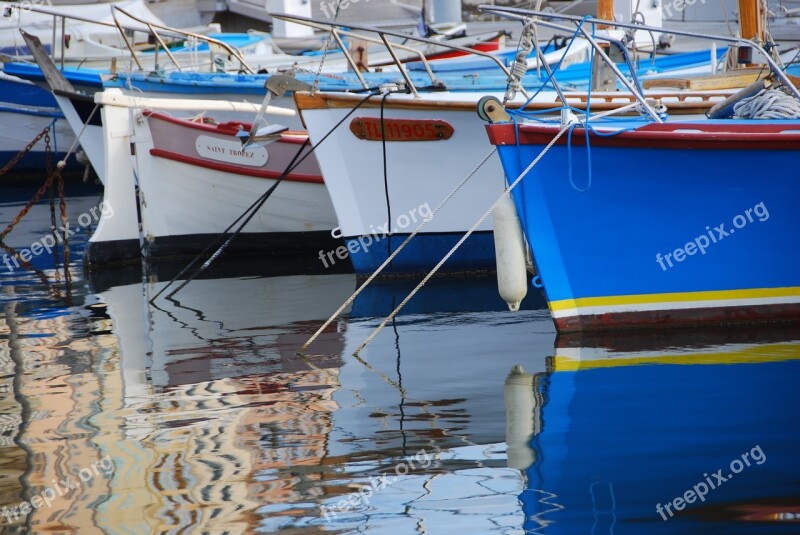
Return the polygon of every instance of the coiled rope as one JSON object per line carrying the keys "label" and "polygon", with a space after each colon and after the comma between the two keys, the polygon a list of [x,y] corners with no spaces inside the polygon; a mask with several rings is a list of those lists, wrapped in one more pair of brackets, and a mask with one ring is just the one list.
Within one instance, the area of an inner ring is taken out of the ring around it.
{"label": "coiled rope", "polygon": [[764,90],[752,97],[744,99],[734,106],[734,119],[796,119],[800,118],[800,101],[792,95],[789,94],[781,88],[773,88]]}

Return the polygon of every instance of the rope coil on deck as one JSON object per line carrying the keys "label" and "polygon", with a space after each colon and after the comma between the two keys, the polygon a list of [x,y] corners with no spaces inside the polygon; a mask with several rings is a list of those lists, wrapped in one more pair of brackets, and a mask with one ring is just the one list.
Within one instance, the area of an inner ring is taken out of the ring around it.
{"label": "rope coil on deck", "polygon": [[774,88],[770,89],[766,89],[751,97],[742,100],[734,106],[734,119],[796,119],[800,118],[800,101],[792,95],[787,93],[783,88]]}

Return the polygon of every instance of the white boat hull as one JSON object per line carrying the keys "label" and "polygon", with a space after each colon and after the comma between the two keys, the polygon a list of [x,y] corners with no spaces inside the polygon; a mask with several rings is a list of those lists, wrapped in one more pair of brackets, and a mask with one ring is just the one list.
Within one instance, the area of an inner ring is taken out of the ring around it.
{"label": "white boat hull", "polygon": [[[386,157],[384,162],[384,142],[358,138],[350,129],[352,122],[368,119],[379,125],[381,117],[380,96],[375,97],[352,114],[330,138],[315,151],[332,198],[343,236],[350,244],[350,256],[357,273],[369,274],[424,220],[491,151],[481,139],[485,128],[474,110],[451,108],[446,105],[443,93],[421,97],[432,101],[438,99],[440,105],[434,109],[413,105],[405,95],[388,96],[383,115],[387,126],[396,121],[442,122],[452,126],[451,138],[414,141],[392,141],[388,133],[385,145]],[[433,267],[466,231],[470,229],[500,194],[504,186],[504,174],[498,158],[493,154],[433,218],[396,258],[388,269],[393,272],[409,272],[425,271]],[[328,107],[325,94],[318,94],[317,106],[309,102],[310,96],[296,99],[311,138],[316,144],[349,113],[361,97],[351,97],[348,104],[337,102]],[[476,232],[443,268],[453,271],[495,268],[491,217],[476,227]],[[469,98],[461,94],[455,98]]]}
{"label": "white boat hull", "polygon": [[[264,194],[274,186],[296,153],[309,154],[304,134],[284,135],[281,139],[263,147],[253,147],[243,150],[237,136],[238,124],[210,124],[178,119],[174,117],[105,103],[103,109],[107,201],[116,209],[116,203],[124,204],[128,216],[103,219],[89,242],[87,257],[90,265],[138,257],[140,247],[145,256],[151,258],[198,254],[223,233]],[[315,160],[310,155],[297,165],[275,189],[266,202],[244,226],[227,251],[240,254],[255,254],[327,250],[342,245],[330,232],[336,225],[335,213]],[[132,142],[135,156],[125,156],[125,148]]]}

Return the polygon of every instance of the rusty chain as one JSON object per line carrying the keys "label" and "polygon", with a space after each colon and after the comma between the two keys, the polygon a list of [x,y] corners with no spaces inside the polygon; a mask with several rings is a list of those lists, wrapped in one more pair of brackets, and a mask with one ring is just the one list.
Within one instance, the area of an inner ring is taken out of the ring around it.
{"label": "rusty chain", "polygon": [[[60,216],[63,230],[68,227],[64,181],[61,170],[57,165],[53,171],[50,131],[53,122],[41,132],[19,153],[0,169],[0,177],[7,172],[44,137],[45,143],[45,154],[47,178],[45,182],[11,222],[6,227],[0,234],[0,247],[6,251],[17,265],[17,259],[21,266],[34,272],[44,284],[48,286],[54,297],[60,297],[60,293],[57,288],[50,286],[50,282],[46,274],[22,258],[17,250],[5,244],[4,239],[42,197],[49,190],[51,218],[51,227],[55,241],[54,260],[55,266],[54,275],[56,283],[60,283],[60,274],[58,266],[58,249],[59,237],[56,225],[54,199],[55,194],[54,187],[56,183],[58,188]],[[70,255],[68,237],[66,232],[63,237],[64,246],[63,251],[63,266],[68,296],[71,292],[71,274],[69,270]]]}

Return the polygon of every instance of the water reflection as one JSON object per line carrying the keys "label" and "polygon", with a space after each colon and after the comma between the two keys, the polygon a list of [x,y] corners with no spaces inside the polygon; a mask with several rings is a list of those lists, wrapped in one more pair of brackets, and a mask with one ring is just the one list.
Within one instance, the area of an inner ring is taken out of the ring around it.
{"label": "water reflection", "polygon": [[512,370],[505,383],[508,424],[508,460],[513,467],[525,464],[526,488],[519,496],[525,513],[525,533],[594,533],[635,532],[658,533],[718,532],[733,533],[796,533],[800,510],[797,451],[800,444],[796,411],[800,397],[795,381],[800,368],[800,335],[785,329],[737,329],[687,332],[675,335],[622,335],[611,338],[560,337],[545,372],[525,373],[520,367]]}
{"label": "water reflection", "polygon": [[[294,352],[357,286],[349,274],[263,276],[274,260],[226,268],[188,285],[174,299],[150,301],[171,274],[105,271],[78,288],[72,305],[48,300],[35,279],[4,279],[2,334],[9,344],[0,346],[0,513],[44,493],[69,475],[81,484],[26,515],[0,519],[0,531],[145,533],[212,532],[247,533],[292,529],[304,532],[440,533],[783,532],[798,513],[797,408],[800,336],[790,330],[737,330],[592,339],[556,337],[543,301],[531,295],[520,313],[508,313],[491,279],[433,280],[356,359],[351,354],[414,284],[385,280],[362,293],[345,316],[332,324],[304,358]],[[655,510],[757,444],[767,458],[664,522]],[[367,497],[362,488],[383,477],[386,483]],[[101,466],[84,481],[80,470]],[[114,470],[101,470],[106,457]]]}

